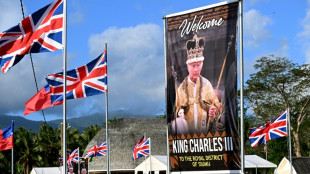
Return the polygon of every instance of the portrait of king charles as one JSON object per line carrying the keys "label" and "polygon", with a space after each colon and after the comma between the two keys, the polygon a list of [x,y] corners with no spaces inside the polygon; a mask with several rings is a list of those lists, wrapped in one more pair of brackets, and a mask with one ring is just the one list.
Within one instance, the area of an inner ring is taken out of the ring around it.
{"label": "portrait of king charles", "polygon": [[187,66],[188,76],[186,76],[180,85],[176,87],[175,94],[176,94],[174,112],[174,118],[171,122],[171,129],[173,134],[177,134],[198,133],[210,131],[212,125],[217,118],[221,115],[222,111],[222,106],[212,85],[209,80],[201,75],[202,68],[206,62],[204,56],[205,37],[198,37],[197,34],[194,34],[193,38],[187,41],[185,45],[187,53],[186,66]]}

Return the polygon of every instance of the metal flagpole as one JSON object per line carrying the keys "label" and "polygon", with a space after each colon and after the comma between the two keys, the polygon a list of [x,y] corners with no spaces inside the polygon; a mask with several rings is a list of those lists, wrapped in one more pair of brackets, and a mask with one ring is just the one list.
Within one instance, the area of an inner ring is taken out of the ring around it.
{"label": "metal flagpole", "polygon": [[268,150],[267,145],[267,141],[265,139],[265,143],[266,153],[266,161],[267,159],[267,148]]}
{"label": "metal flagpole", "polygon": [[150,174],[152,174],[152,165],[151,156],[152,158],[151,149],[151,138],[148,139],[150,139],[149,143],[150,149]]}
{"label": "metal flagpole", "polygon": [[67,157],[66,152],[67,154],[66,137],[66,92],[67,84],[66,77],[67,71],[66,73],[67,67],[67,63],[66,59],[67,55],[67,0],[63,0],[63,33],[62,37],[63,47],[63,74],[64,78],[63,83],[63,143],[62,141],[63,145],[63,174],[67,174]]}
{"label": "metal flagpole", "polygon": [[244,108],[243,99],[243,77],[244,79],[243,70],[243,1],[241,0],[239,0],[239,30],[240,54],[240,112],[241,122],[240,120],[241,126],[240,130],[241,132],[241,173],[243,174],[244,172],[244,125],[243,106]]}
{"label": "metal flagpole", "polygon": [[12,172],[10,173],[14,174],[14,146],[11,151],[12,154],[10,155],[12,155],[11,160],[12,164],[11,162],[11,170]]}
{"label": "metal flagpole", "polygon": [[[164,16],[163,20],[164,30],[164,50],[165,66],[165,90],[166,106],[166,113],[167,115],[167,74],[166,76],[167,72],[167,67],[166,69],[167,65],[166,66],[167,58],[167,39],[166,41],[167,35],[167,29],[166,31],[167,24],[167,20]],[[167,141],[166,139],[167,146],[166,144],[167,152],[167,172],[165,173],[170,174],[170,167],[169,150],[169,142],[168,125],[168,116],[166,115],[167,119],[166,130],[166,137]]]}
{"label": "metal flagpole", "polygon": [[290,110],[288,106],[287,110],[287,114],[288,126],[287,130],[288,128],[289,140],[289,147],[290,161],[290,173],[292,174],[293,170],[292,172],[292,153],[291,138],[291,133],[290,118]]}
{"label": "metal flagpole", "polygon": [[[14,124],[13,125],[13,147],[11,151],[11,173],[14,174]],[[12,119],[12,123],[14,123],[14,119],[13,121]]]}
{"label": "metal flagpole", "polygon": [[[107,174],[111,173],[110,172],[110,168],[109,163],[110,165],[110,154],[109,150],[110,151],[109,147],[110,147],[108,132],[108,76],[107,78],[107,84],[106,82],[107,89],[105,95],[105,104],[106,114],[105,118],[106,122],[106,134],[107,150]],[[107,51],[107,43],[105,43],[104,46],[105,51]],[[106,61],[106,64],[108,65],[107,56],[105,57]],[[108,66],[107,67],[106,65],[107,70],[108,72]]]}
{"label": "metal flagpole", "polygon": [[79,156],[80,152],[79,154],[80,150],[78,146],[78,174],[80,174],[80,154]]}

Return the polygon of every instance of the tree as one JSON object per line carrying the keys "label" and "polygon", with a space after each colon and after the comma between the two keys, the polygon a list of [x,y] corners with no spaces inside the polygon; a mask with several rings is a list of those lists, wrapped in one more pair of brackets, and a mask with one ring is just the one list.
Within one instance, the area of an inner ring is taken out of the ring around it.
{"label": "tree", "polygon": [[83,154],[85,150],[89,150],[90,149],[85,149],[88,144],[95,135],[100,131],[100,127],[96,125],[91,125],[91,126],[84,129],[80,136],[80,142],[81,150],[80,154]]}
{"label": "tree", "polygon": [[36,136],[37,143],[36,150],[40,152],[38,157],[40,157],[40,166],[48,167],[57,166],[59,157],[60,141],[60,129],[58,128],[54,129],[46,124],[41,124],[40,129],[40,131]]}
{"label": "tree", "polygon": [[271,55],[272,56],[260,58],[254,66],[257,71],[256,73],[250,75],[250,79],[246,81],[246,86],[244,92],[246,101],[250,104],[250,106],[253,111],[258,124],[263,124],[270,120],[274,117],[278,115],[287,108],[290,108],[291,124],[290,128],[293,136],[294,148],[295,156],[300,157],[302,155],[300,137],[301,129],[305,120],[309,119],[310,109],[310,64],[299,65],[290,61],[286,58],[275,57]]}
{"label": "tree", "polygon": [[14,151],[19,153],[15,153],[15,155],[14,155],[18,165],[22,165],[22,169],[21,173],[25,174],[29,174],[31,169],[32,169],[32,166],[38,166],[40,161],[39,154],[35,147],[36,146],[35,135],[29,130],[27,130],[23,127],[19,127],[14,133],[15,138],[16,140],[14,146]]}

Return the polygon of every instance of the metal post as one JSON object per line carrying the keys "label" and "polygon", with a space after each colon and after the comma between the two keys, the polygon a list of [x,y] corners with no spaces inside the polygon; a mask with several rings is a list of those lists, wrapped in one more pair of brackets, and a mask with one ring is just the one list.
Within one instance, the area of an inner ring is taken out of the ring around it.
{"label": "metal post", "polygon": [[11,151],[12,155],[11,153],[12,157],[11,155],[11,163],[12,161],[11,166],[11,173],[14,174],[14,146]]}
{"label": "metal post", "polygon": [[287,130],[288,128],[289,140],[289,147],[290,161],[290,172],[291,174],[293,173],[292,168],[292,161],[293,163],[292,158],[292,153],[291,138],[291,131],[290,116],[290,110],[288,106],[287,110],[287,114],[288,126]]}
{"label": "metal post", "polygon": [[[106,134],[107,150],[107,174],[111,173],[110,172],[110,165],[109,167],[110,161],[110,150],[109,148],[110,146],[108,132],[108,75],[107,77],[107,84],[106,82],[107,89],[105,95],[105,104],[106,114],[105,118],[106,122]],[[105,43],[104,46],[105,51],[107,51],[107,43]],[[108,65],[107,56],[105,58],[106,60],[106,64]],[[108,73],[108,66],[107,67],[106,65],[107,71]]]}
{"label": "metal post", "polygon": [[267,155],[268,151],[267,153],[268,146],[267,148],[267,141],[265,141],[266,153],[266,160],[268,160]]}
{"label": "metal post", "polygon": [[67,174],[67,156],[66,135],[66,94],[67,83],[66,79],[67,69],[67,63],[66,59],[67,55],[67,0],[63,0],[63,33],[62,37],[63,47],[63,74],[64,78],[63,83],[63,143],[62,141],[63,145],[63,174]]}
{"label": "metal post", "polygon": [[166,144],[167,151],[167,172],[165,173],[170,174],[170,167],[169,150],[169,138],[168,127],[168,123],[167,106],[167,70],[166,66],[167,68],[166,62],[167,64],[167,28],[166,30],[167,24],[167,20],[164,16],[163,20],[164,30],[164,55],[165,61],[164,59],[165,63],[164,62],[165,66],[165,91],[166,107],[166,117],[167,121],[166,128],[166,137],[167,141],[166,139],[167,145]]}
{"label": "metal post", "polygon": [[150,174],[152,174],[152,163],[151,156],[152,158],[151,149],[151,138],[148,139],[150,139],[149,143],[150,149]]}
{"label": "metal post", "polygon": [[243,174],[244,172],[244,119],[243,121],[244,117],[243,112],[244,112],[243,107],[244,107],[243,98],[243,83],[244,78],[243,65],[243,1],[241,0],[239,0],[239,34],[240,52],[240,111],[241,117],[240,115],[241,122],[240,120],[241,126],[240,130],[241,132],[241,169],[241,173]]}
{"label": "metal post", "polygon": [[80,154],[79,156],[80,152],[79,154],[80,150],[78,146],[78,174],[80,174]]}

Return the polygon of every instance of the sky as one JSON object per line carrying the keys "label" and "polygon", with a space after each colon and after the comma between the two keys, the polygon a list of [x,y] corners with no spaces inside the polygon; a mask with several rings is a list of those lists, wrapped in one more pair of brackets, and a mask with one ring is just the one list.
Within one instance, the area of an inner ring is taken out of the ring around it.
{"label": "sky", "polygon": [[[161,115],[165,113],[165,86],[163,17],[170,14],[222,2],[218,0],[198,0],[194,1],[182,0],[132,0],[128,1],[120,0],[92,0],[87,2],[80,0],[68,0],[68,29],[67,38],[68,70],[81,66],[89,62],[103,52],[104,43],[108,43],[108,104],[109,118],[114,117],[116,112],[125,114],[122,116],[150,116]],[[245,80],[247,80],[250,74],[255,73],[253,66],[260,57],[272,55],[279,57],[285,57],[298,64],[310,63],[310,0],[246,0],[243,5],[244,39],[244,66]],[[0,114],[15,115],[23,116],[24,105],[36,92],[29,54],[6,74],[0,73]],[[49,74],[62,71],[62,50],[49,53],[32,54],[39,90],[46,84],[44,77]],[[93,114],[105,114],[105,95],[99,95],[81,99],[68,100],[67,118],[71,118]],[[0,32],[18,24],[23,19],[19,0],[0,0]],[[52,2],[52,0],[23,0],[25,15],[27,16],[39,9]],[[44,110],[47,120],[62,119],[62,105]],[[27,119],[36,120],[44,120],[40,111],[26,116]]]}

